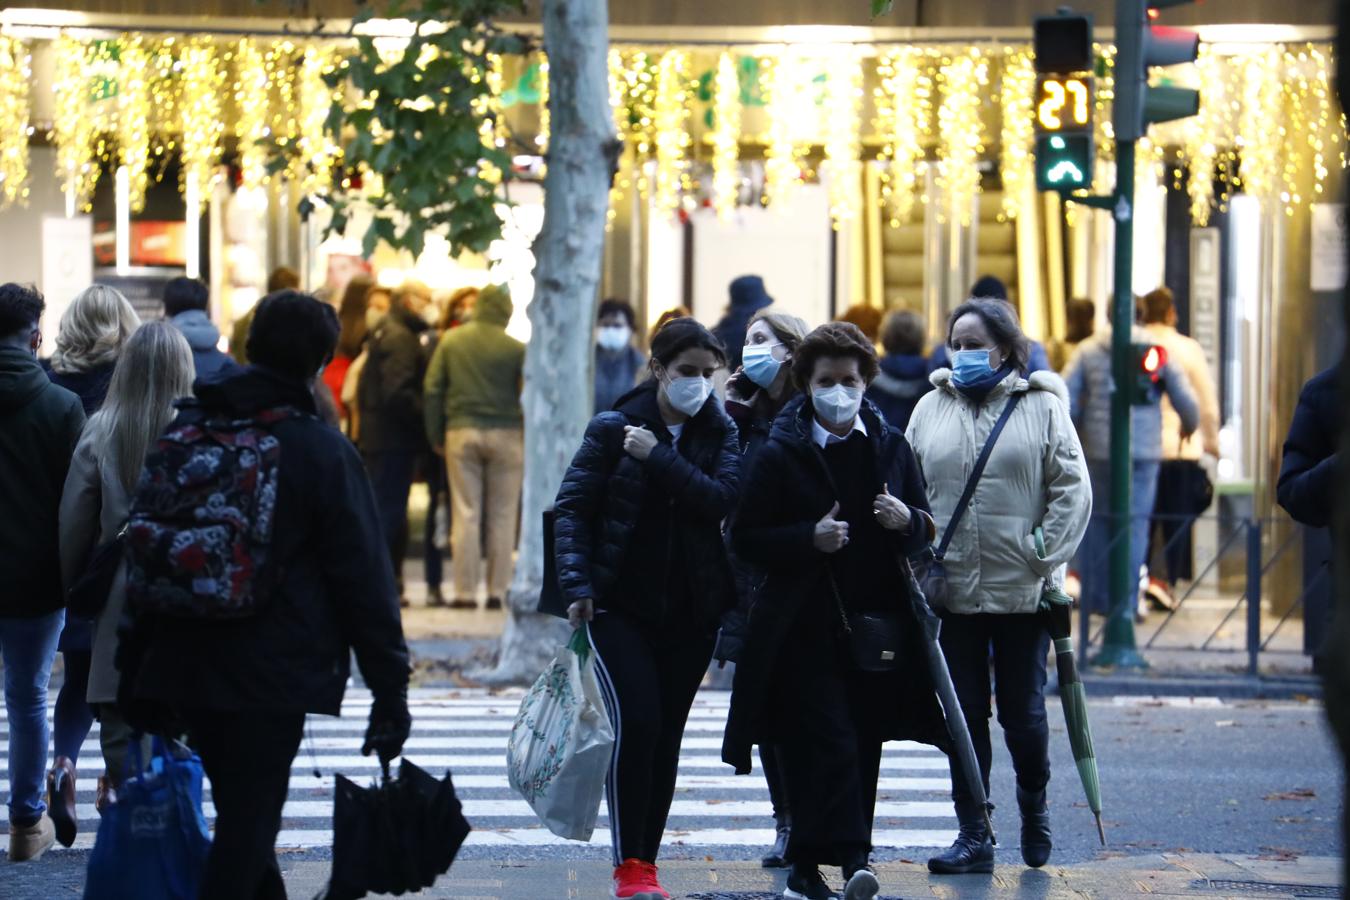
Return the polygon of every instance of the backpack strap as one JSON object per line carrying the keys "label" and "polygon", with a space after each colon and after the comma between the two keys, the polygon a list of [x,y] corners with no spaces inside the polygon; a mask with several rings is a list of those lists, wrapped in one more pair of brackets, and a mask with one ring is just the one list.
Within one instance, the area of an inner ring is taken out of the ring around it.
{"label": "backpack strap", "polygon": [[937,549],[935,555],[938,560],[944,559],[946,551],[955,532],[958,524],[968,507],[994,447],[1010,416],[1022,397],[1022,393],[1012,394],[983,447]]}

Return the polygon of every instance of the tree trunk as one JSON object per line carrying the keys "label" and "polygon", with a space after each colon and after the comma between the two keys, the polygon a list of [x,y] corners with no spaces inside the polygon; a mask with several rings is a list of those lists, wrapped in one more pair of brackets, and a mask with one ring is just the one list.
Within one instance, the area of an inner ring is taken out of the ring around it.
{"label": "tree trunk", "polygon": [[542,512],[553,503],[565,469],[579,446],[592,406],[592,326],[602,263],[609,192],[617,144],[609,102],[607,0],[544,0],[542,7],[544,40],[549,62],[551,129],[545,183],[545,219],[535,246],[535,292],[529,313],[533,333],[526,354],[524,391],[525,449],[522,533],[514,580],[507,597],[509,613],[496,669],[471,675],[488,684],[527,684],[540,673],[567,634],[562,621],[535,613],[543,575]]}

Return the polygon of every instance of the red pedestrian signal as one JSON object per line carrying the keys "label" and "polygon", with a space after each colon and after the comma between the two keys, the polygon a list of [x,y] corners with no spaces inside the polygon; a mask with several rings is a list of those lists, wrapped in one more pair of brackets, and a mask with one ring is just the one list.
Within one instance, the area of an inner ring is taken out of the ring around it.
{"label": "red pedestrian signal", "polygon": [[1150,344],[1132,344],[1133,357],[1136,362],[1134,381],[1131,394],[1131,405],[1151,405],[1158,401],[1160,384],[1168,359],[1166,349],[1162,346]]}

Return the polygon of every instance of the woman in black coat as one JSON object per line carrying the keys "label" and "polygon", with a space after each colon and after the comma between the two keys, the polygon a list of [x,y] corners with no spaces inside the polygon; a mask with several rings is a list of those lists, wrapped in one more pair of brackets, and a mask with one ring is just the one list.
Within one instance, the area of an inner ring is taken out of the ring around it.
{"label": "woman in black coat", "polygon": [[738,668],[722,757],[740,773],[749,772],[751,744],[774,743],[783,766],[793,821],[787,850],[792,867],[784,897],[820,900],[836,897],[819,872],[819,865],[838,864],[843,870],[847,900],[871,900],[880,888],[868,864],[882,744],[890,739],[914,739],[945,746],[944,723],[925,666],[919,631],[901,569],[902,559],[926,546],[934,530],[918,468],[908,445],[862,397],[878,366],[874,348],[854,325],[833,322],[812,332],[794,354],[793,375],[807,395],[787,405],[749,474],[732,530],[736,555],[764,568],[768,575],[751,614],[748,639]]}
{"label": "woman in black coat", "polygon": [[674,792],[681,741],[689,710],[711,659],[719,619],[736,599],[720,527],[737,497],[740,462],[737,431],[712,392],[712,375],[727,362],[721,344],[694,319],[677,319],[658,332],[652,340],[651,379],[618,400],[613,410],[594,417],[560,488],[554,511],[555,558],[566,614],[574,627],[588,621],[598,680],[617,737],[607,787],[614,860],[614,897],[653,900],[669,896],[657,882],[656,860]]}

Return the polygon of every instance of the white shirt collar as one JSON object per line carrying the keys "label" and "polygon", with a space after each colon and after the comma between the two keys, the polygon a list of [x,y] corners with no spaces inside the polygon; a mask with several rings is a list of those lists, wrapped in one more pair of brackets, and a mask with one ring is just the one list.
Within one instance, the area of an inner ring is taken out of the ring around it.
{"label": "white shirt collar", "polygon": [[[833,434],[821,425],[813,415],[812,420],[812,437],[815,444],[822,449],[828,445],[840,442],[845,439]],[[850,431],[849,437],[854,432],[860,433],[866,437],[868,433],[865,424],[862,419],[861,415],[856,415]]]}

